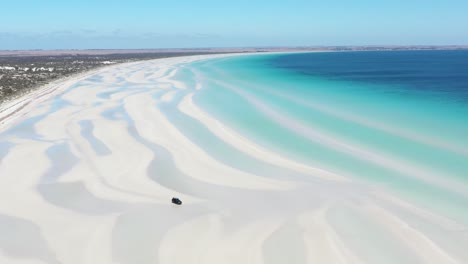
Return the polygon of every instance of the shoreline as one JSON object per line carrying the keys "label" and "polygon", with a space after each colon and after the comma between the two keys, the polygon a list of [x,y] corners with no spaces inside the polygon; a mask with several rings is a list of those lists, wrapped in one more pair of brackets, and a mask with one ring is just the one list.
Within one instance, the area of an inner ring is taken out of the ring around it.
{"label": "shoreline", "polygon": [[47,99],[52,96],[56,95],[61,87],[66,86],[68,83],[77,82],[90,76],[98,73],[114,66],[128,64],[133,62],[126,63],[104,66],[75,74],[54,80],[46,84],[35,87],[26,92],[22,94],[7,100],[0,102],[0,133],[8,123],[8,119],[30,105],[34,106],[35,99]]}
{"label": "shoreline", "polygon": [[[41,98],[47,95],[51,95],[43,99],[46,99],[52,96],[58,94],[57,92],[61,87],[66,85],[67,83],[76,82],[103,71],[114,68],[114,67],[129,66],[133,64],[156,60],[161,60],[173,58],[178,58],[198,56],[236,55],[242,55],[247,53],[226,53],[224,54],[214,54],[194,55],[180,56],[152,59],[145,59],[134,61],[111,64],[112,65],[105,65],[82,72],[77,73],[57,79],[45,84],[32,88],[25,92],[16,96],[11,96],[13,97],[0,102],[0,132],[2,132],[7,124],[11,116],[22,110],[34,101],[34,99]],[[248,53],[252,55],[256,53]]]}
{"label": "shoreline", "polygon": [[[38,97],[40,98],[45,95],[52,93],[56,95],[54,92],[67,83],[76,82],[82,79],[85,79],[90,76],[106,70],[111,69],[114,67],[125,66],[146,62],[177,58],[190,58],[199,56],[216,57],[220,56],[224,57],[235,56],[263,55],[272,54],[303,53],[303,51],[273,51],[271,52],[265,52],[257,53],[253,52],[231,53],[202,54],[168,57],[152,59],[145,59],[134,61],[111,64],[112,65],[105,65],[82,72],[77,73],[54,80],[49,83],[38,86],[30,89],[24,93],[6,100],[0,102],[0,132],[2,132],[7,124],[10,117],[27,106],[32,103],[34,98]],[[307,52],[327,52],[325,51],[304,51]]]}
{"label": "shoreline", "polygon": [[[195,50],[147,51],[133,51],[125,50],[121,51],[111,50],[94,51],[90,50],[86,51],[0,51],[0,103],[10,101],[23,95],[31,91],[54,81],[92,70],[101,68],[107,65],[112,65],[133,62],[164,58],[209,54],[221,54],[221,51],[199,50]],[[234,52],[226,51],[222,53],[230,54]]]}

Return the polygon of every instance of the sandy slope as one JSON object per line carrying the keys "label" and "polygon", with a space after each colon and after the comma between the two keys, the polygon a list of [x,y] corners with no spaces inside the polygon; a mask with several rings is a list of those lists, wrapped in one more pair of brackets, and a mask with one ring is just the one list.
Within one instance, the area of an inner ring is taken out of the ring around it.
{"label": "sandy slope", "polygon": [[[0,135],[0,263],[115,263],[130,264],[161,263],[165,264],[212,263],[466,263],[468,256],[463,247],[468,241],[465,226],[412,205],[378,189],[348,180],[345,176],[295,161],[259,146],[202,110],[193,102],[192,97],[202,86],[198,83],[192,85],[177,77],[180,67],[194,61],[227,55],[212,55],[174,58],[112,66],[59,82],[2,107]],[[229,150],[250,159],[253,167],[249,169],[236,167],[209,153],[206,149],[190,139],[171,117],[171,111],[192,119],[228,146]],[[175,206],[169,202],[174,195],[185,201],[183,206]],[[269,171],[279,171],[278,175],[264,176]]]}

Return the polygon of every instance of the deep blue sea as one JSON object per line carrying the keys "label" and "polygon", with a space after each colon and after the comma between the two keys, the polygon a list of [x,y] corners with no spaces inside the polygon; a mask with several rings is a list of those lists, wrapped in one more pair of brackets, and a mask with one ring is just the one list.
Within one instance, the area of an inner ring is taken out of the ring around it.
{"label": "deep blue sea", "polygon": [[458,51],[391,51],[348,52],[308,53],[284,55],[270,59],[271,66],[290,70],[296,73],[323,78],[330,80],[338,80],[387,85],[388,92],[392,92],[392,87],[399,86],[394,92],[426,92],[442,94],[455,100],[468,102],[468,49]]}

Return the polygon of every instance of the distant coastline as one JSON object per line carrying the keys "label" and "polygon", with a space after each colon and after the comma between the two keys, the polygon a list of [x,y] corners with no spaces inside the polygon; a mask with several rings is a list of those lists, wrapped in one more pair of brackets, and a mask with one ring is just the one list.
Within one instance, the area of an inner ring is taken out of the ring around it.
{"label": "distant coastline", "polygon": [[278,52],[311,51],[383,51],[406,50],[468,50],[468,45],[346,45],[340,46],[283,46],[250,47],[234,48],[214,48],[172,49],[57,49],[45,50],[41,49],[33,50],[0,50],[0,57],[13,56],[52,56],[75,55],[114,55],[118,54],[122,55],[141,54],[164,54],[187,53],[204,53],[208,54],[213,53],[265,52]]}

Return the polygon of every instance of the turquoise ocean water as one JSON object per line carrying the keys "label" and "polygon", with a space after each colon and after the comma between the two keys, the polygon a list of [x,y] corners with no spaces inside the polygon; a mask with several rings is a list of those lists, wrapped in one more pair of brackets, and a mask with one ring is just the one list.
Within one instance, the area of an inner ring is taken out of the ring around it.
{"label": "turquoise ocean water", "polygon": [[355,52],[275,54],[233,57],[196,62],[189,67],[193,78],[203,86],[195,95],[194,100],[196,104],[211,115],[249,139],[288,158],[331,171],[359,182],[382,188],[421,206],[468,224],[468,116],[468,51],[396,51],[392,52]]}

